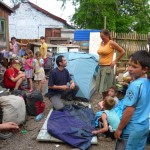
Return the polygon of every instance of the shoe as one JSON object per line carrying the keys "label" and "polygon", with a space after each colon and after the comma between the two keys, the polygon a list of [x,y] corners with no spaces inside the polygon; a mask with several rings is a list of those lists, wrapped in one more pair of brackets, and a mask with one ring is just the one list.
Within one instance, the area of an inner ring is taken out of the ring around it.
{"label": "shoe", "polygon": [[33,92],[33,89],[30,89],[29,92]]}
{"label": "shoe", "polygon": [[48,93],[47,92],[44,96],[44,97],[48,97]]}
{"label": "shoe", "polygon": [[67,97],[66,100],[68,101],[72,101],[74,100],[70,97]]}

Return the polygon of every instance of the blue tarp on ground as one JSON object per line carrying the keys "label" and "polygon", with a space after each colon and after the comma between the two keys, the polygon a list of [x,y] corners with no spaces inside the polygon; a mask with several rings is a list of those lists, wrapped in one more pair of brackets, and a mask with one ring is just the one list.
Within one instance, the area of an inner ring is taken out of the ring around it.
{"label": "blue tarp on ground", "polygon": [[91,132],[93,131],[95,127],[94,116],[93,110],[87,107],[75,105],[69,105],[65,107],[63,111],[59,111],[53,110],[53,111],[48,121],[47,128],[48,132],[53,136],[61,140],[66,142],[71,145],[82,150],[84,150],[88,148],[91,144],[91,141],[93,136]]}
{"label": "blue tarp on ground", "polygon": [[[79,87],[80,89],[76,96],[79,97],[85,98],[85,99],[89,100],[94,92],[96,87],[96,78],[95,74],[96,68],[98,64],[98,56],[92,54],[80,52],[70,52],[68,53],[62,53],[55,56],[57,57],[59,55],[64,55],[67,60],[67,67],[66,67],[69,71],[69,73],[73,76],[71,76],[72,78],[76,83]],[[56,67],[56,62],[55,65],[54,67]]]}

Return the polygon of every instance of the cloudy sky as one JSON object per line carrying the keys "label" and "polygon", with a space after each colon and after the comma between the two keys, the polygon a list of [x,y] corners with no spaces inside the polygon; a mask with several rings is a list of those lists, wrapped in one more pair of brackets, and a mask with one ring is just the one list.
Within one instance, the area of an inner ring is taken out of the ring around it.
{"label": "cloudy sky", "polygon": [[[62,10],[61,7],[62,3],[61,1],[53,0],[30,0],[31,2],[37,5],[53,14],[64,19],[65,20],[69,23],[70,23],[69,20],[69,16],[72,16],[74,13],[74,8],[71,3],[70,0],[67,1],[65,10]],[[3,0],[6,4],[10,5],[10,0]]]}
{"label": "cloudy sky", "polygon": [[65,10],[62,10],[61,7],[62,3],[61,1],[53,0],[30,0],[31,2],[36,4],[41,7],[53,14],[58,16],[68,21],[69,23],[69,16],[73,15],[74,12],[74,8],[69,0],[67,1]]}

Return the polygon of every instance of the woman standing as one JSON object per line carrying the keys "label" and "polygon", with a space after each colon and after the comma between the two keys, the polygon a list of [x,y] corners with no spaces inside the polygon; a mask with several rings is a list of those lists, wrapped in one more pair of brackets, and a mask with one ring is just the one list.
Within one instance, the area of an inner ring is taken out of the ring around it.
{"label": "woman standing", "polygon": [[[114,68],[115,65],[120,59],[124,54],[125,53],[124,49],[117,44],[117,43],[112,40],[111,41],[110,33],[107,29],[103,29],[100,33],[100,38],[101,36],[102,41],[99,48],[97,52],[99,56],[99,66],[100,66],[97,77],[96,82],[96,88],[99,93],[101,93],[106,90],[115,83]],[[115,60],[113,60],[113,57],[115,50],[119,52],[119,53]]]}

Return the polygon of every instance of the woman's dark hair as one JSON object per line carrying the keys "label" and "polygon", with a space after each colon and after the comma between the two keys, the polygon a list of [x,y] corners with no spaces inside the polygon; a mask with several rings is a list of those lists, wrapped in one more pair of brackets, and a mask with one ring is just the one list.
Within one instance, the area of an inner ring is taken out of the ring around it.
{"label": "woman's dark hair", "polygon": [[110,41],[112,39],[110,35],[110,34],[109,30],[105,29],[101,30],[100,33],[102,33],[106,36],[109,37]]}
{"label": "woman's dark hair", "polygon": [[60,64],[58,63],[62,62],[62,58],[64,58],[64,56],[63,55],[59,55],[56,59],[56,63],[59,68]]}

